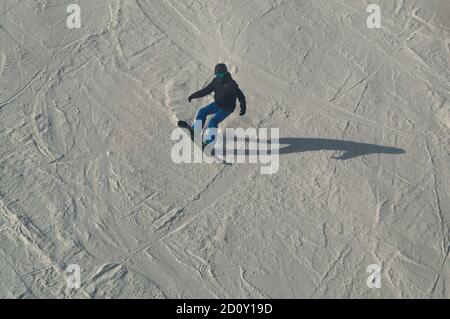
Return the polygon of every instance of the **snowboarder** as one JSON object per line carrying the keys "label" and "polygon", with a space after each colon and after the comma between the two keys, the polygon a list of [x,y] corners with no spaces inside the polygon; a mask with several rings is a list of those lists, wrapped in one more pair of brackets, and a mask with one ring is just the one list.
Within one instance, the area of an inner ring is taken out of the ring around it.
{"label": "snowboarder", "polygon": [[[192,94],[188,97],[188,101],[206,96],[214,92],[214,102],[200,109],[197,114],[196,119],[192,128],[194,131],[198,129],[203,130],[207,116],[214,115],[210,120],[208,126],[209,132],[204,143],[206,145],[213,142],[215,138],[214,132],[217,130],[219,123],[226,119],[236,108],[236,99],[238,99],[240,103],[240,117],[246,114],[246,100],[244,95],[237,83],[232,78],[225,64],[221,63],[215,66],[215,78],[204,88]],[[201,123],[201,128],[197,127],[198,123]]]}

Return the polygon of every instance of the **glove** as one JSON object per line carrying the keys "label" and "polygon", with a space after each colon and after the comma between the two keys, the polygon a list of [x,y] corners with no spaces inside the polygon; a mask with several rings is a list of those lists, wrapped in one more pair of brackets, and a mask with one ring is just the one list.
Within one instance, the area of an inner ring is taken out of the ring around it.
{"label": "glove", "polygon": [[188,99],[189,103],[191,103],[192,97],[193,96],[189,96]]}
{"label": "glove", "polygon": [[246,110],[245,106],[243,109],[242,106],[239,114],[241,116],[245,115],[246,111]]}

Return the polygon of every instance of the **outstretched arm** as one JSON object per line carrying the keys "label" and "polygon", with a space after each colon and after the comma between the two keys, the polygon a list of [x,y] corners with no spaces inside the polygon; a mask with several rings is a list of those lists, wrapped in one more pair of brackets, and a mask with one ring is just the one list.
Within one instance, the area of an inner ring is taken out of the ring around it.
{"label": "outstretched arm", "polygon": [[189,103],[192,99],[200,98],[208,95],[212,93],[214,89],[214,80],[204,88],[190,95],[188,99],[189,99]]}
{"label": "outstretched arm", "polygon": [[240,110],[240,115],[244,115],[246,112],[246,100],[244,95],[240,88],[238,86],[236,93],[236,95],[240,103],[240,107],[241,111]]}

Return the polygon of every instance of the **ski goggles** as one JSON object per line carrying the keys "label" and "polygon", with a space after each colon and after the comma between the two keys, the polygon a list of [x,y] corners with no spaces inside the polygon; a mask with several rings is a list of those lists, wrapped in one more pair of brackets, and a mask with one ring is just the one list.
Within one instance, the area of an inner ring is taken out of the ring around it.
{"label": "ski goggles", "polygon": [[223,78],[225,76],[225,72],[215,72],[215,76],[218,78]]}

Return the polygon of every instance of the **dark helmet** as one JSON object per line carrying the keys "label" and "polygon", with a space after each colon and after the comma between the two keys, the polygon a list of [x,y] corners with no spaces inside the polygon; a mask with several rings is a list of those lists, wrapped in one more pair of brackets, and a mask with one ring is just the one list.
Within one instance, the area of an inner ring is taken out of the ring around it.
{"label": "dark helmet", "polygon": [[215,71],[213,72],[218,73],[226,73],[228,72],[227,67],[225,64],[221,63],[215,66]]}

